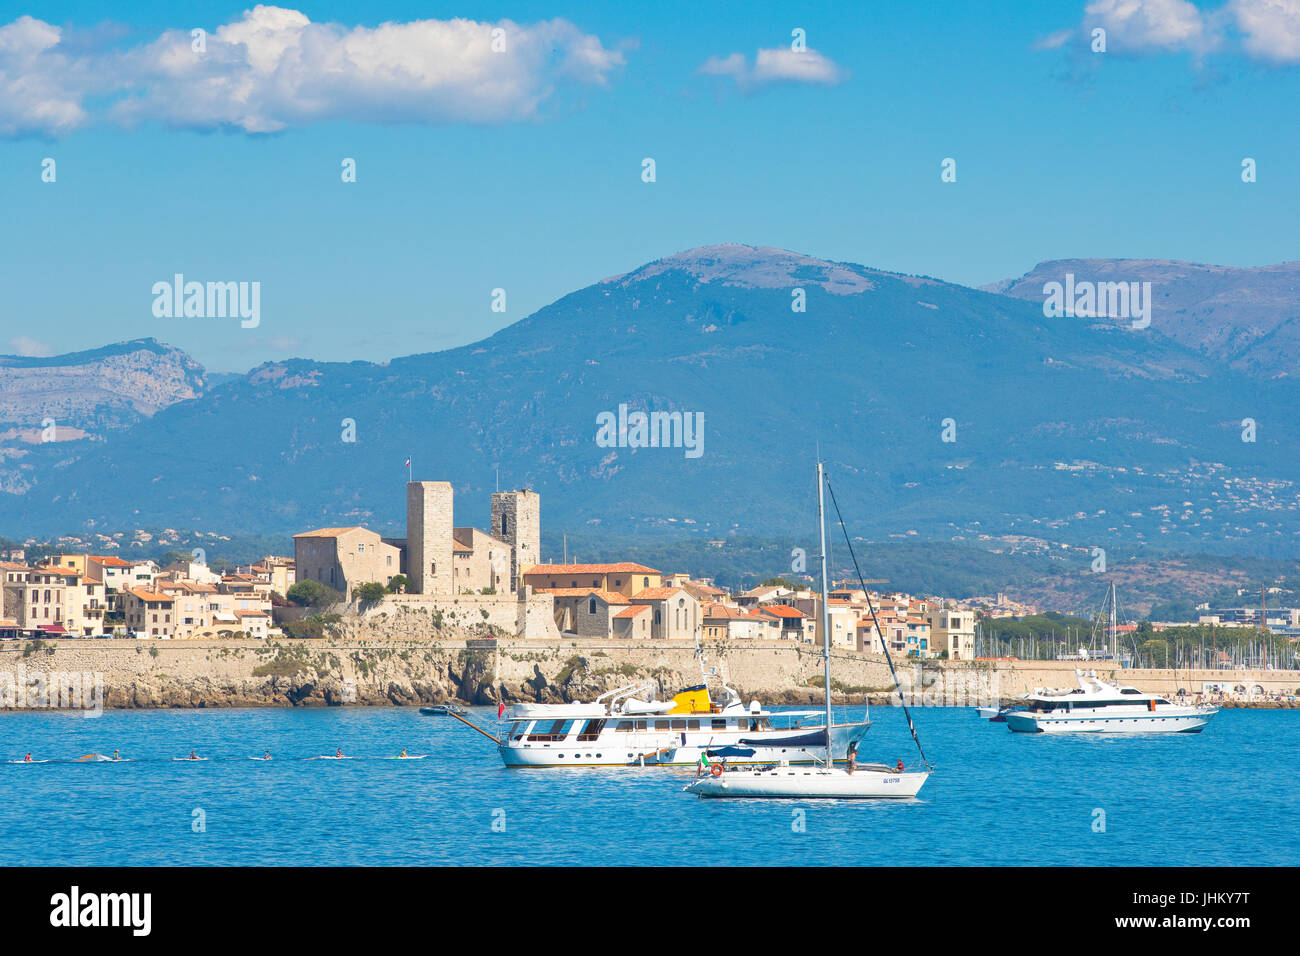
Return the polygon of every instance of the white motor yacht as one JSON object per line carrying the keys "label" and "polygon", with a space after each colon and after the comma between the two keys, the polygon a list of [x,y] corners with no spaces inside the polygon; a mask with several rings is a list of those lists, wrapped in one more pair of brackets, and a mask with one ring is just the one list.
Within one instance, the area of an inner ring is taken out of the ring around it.
{"label": "white motor yacht", "polygon": [[1039,689],[1026,697],[1024,709],[1010,711],[1004,716],[1010,731],[1025,733],[1062,733],[1095,732],[1135,734],[1174,732],[1199,733],[1218,711],[1213,707],[1176,704],[1161,695],[1145,693],[1133,687],[1109,683],[1098,678],[1094,672],[1084,673],[1076,670],[1078,688],[1058,690]]}
{"label": "white motor yacht", "polygon": [[[497,747],[505,765],[511,767],[650,766],[687,767],[722,759],[732,766],[770,764],[785,761],[794,765],[825,762],[827,734],[822,710],[768,710],[755,700],[746,708],[737,692],[724,685],[726,700],[720,704],[713,702],[704,683],[680,691],[669,701],[645,700],[655,692],[653,684],[630,685],[608,693],[589,704],[517,703],[502,715],[506,725]],[[860,721],[830,725],[830,741],[834,760],[842,762],[871,726],[865,717]]]}

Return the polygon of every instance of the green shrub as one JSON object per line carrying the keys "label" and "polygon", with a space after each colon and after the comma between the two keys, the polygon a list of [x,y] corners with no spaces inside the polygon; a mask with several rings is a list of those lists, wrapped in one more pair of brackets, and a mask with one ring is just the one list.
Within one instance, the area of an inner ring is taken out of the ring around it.
{"label": "green shrub", "polygon": [[319,582],[312,580],[303,580],[296,583],[287,590],[286,599],[299,606],[322,607],[341,602],[344,598],[341,593]]}

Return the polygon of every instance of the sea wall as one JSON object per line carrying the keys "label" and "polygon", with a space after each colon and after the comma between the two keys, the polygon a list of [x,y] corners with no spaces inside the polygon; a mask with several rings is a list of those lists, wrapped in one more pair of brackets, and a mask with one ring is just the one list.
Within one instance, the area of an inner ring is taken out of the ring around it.
{"label": "sea wall", "polygon": [[[497,640],[485,636],[489,624],[476,601],[466,616],[479,615],[479,623],[460,628],[444,620],[440,629],[420,607],[345,622],[321,640],[58,640],[40,645],[22,642],[0,643],[0,708],[41,707],[41,695],[75,675],[80,685],[99,683],[101,705],[108,708],[270,706],[431,703],[459,699],[481,704],[519,700],[554,702],[592,699],[607,690],[648,680],[662,696],[702,680],[694,645],[691,641]],[[899,683],[917,705],[971,706],[1008,698],[1040,686],[1072,686],[1074,665],[1068,662],[929,662],[898,665]],[[821,703],[822,661],[820,653],[809,646],[778,641],[704,645],[706,665],[748,701],[756,697],[766,703]],[[1128,671],[1121,678],[1143,690],[1172,693],[1181,688],[1197,694],[1210,682],[1241,686],[1246,693],[1295,693],[1300,673],[1269,671]],[[894,701],[893,680],[883,657],[835,651],[832,686],[839,700]],[[1113,667],[1096,664],[1099,676],[1112,677]]]}

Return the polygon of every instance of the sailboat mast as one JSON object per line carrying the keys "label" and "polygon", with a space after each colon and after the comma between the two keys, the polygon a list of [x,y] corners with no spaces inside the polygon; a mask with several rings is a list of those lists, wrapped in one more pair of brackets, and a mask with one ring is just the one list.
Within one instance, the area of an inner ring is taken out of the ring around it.
{"label": "sailboat mast", "polygon": [[826,741],[828,766],[832,765],[833,758],[831,730],[832,725],[831,682],[831,672],[830,668],[831,646],[829,607],[828,565],[824,507],[824,466],[819,458],[817,465],[819,526],[821,551],[821,592],[824,665],[824,679],[826,722]]}
{"label": "sailboat mast", "polygon": [[1110,632],[1111,654],[1112,661],[1117,661],[1117,603],[1115,582],[1111,581]]}

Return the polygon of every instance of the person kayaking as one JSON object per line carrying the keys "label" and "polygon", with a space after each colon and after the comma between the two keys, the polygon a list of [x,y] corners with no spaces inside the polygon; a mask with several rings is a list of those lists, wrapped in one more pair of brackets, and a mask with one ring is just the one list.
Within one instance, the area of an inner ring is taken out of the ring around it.
{"label": "person kayaking", "polygon": [[32,754],[29,751],[24,758],[24,762],[33,762]]}
{"label": "person kayaking", "polygon": [[263,759],[267,760],[271,759],[271,753],[268,748],[266,751]]}
{"label": "person kayaking", "polygon": [[196,753],[193,749],[190,754],[188,759],[195,760],[199,759],[196,754]]}
{"label": "person kayaking", "polygon": [[336,753],[335,758],[341,758],[344,756],[341,750],[341,747],[336,749]]}
{"label": "person kayaking", "polygon": [[116,760],[121,760],[120,754],[118,749],[114,749],[111,759]]}
{"label": "person kayaking", "polygon": [[408,756],[406,747],[403,747],[401,752],[400,757],[405,758]]}

